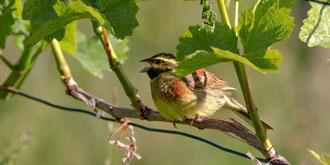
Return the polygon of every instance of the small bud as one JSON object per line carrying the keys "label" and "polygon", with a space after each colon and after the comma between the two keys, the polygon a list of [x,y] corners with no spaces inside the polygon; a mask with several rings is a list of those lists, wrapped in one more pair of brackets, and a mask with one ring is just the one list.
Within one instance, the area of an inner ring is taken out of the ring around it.
{"label": "small bud", "polygon": [[99,33],[102,33],[102,27],[100,25],[97,29],[98,34]]}

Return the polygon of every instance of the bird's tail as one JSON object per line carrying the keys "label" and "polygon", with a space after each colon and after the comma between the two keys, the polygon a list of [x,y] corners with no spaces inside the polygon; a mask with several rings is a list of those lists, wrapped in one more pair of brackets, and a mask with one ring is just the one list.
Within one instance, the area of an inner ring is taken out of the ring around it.
{"label": "bird's tail", "polygon": [[[231,109],[239,116],[252,126],[253,126],[253,124],[246,108],[240,104],[232,97],[230,99],[233,104],[237,106],[234,107],[234,106],[227,107],[230,109]],[[273,130],[273,129],[270,125],[265,122],[266,121],[261,120],[261,121],[263,125],[266,130]]]}

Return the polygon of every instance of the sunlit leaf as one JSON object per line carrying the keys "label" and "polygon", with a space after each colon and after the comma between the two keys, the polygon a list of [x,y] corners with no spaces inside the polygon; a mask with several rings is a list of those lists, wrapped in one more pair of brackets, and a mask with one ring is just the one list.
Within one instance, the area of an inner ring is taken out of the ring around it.
{"label": "sunlit leaf", "polygon": [[245,55],[240,56],[240,55],[231,52],[227,50],[222,50],[217,48],[211,47],[212,52],[201,51],[197,51],[197,52],[188,56],[183,60],[175,68],[176,71],[175,74],[180,77],[190,73],[198,69],[199,69],[223,62],[228,62],[237,61],[247,65],[261,72],[266,72],[274,70],[274,71],[278,70],[278,64],[281,60],[281,57],[277,50],[267,50],[265,56],[258,58],[254,58],[250,59]]}
{"label": "sunlit leaf", "polygon": [[[310,2],[310,3],[312,7],[308,12],[308,18],[307,18],[303,21],[303,25],[299,34],[299,38],[304,42],[306,42],[309,47],[318,46],[320,46],[328,48],[330,47],[330,7],[329,5],[312,2]],[[330,3],[330,0],[326,1]]]}
{"label": "sunlit leaf", "polygon": [[238,53],[237,44],[237,38],[235,34],[234,30],[230,29],[226,24],[222,23],[216,22],[214,28],[208,25],[204,24],[189,27],[189,31],[187,31],[179,37],[179,44],[177,47],[177,60],[182,61],[184,57],[193,53],[199,50],[205,50],[209,52],[212,52],[211,46],[219,48],[223,50],[228,50],[234,53]]}
{"label": "sunlit leaf", "polygon": [[61,48],[66,52],[71,55],[74,55],[77,49],[76,38],[76,32],[77,28],[76,25],[76,21],[65,26],[65,34],[64,38],[60,41]]}
{"label": "sunlit leaf", "polygon": [[[277,42],[288,38],[290,35],[294,26],[293,21],[293,17],[289,16],[291,10],[283,6],[284,7],[278,7],[276,0],[272,3],[269,1],[261,1],[254,13],[252,8],[245,8],[243,12],[239,15],[239,23],[236,30],[239,34],[240,39],[243,46],[244,53],[247,59],[248,59],[265,72],[268,71],[277,71],[279,67],[278,66],[281,60],[281,56],[278,51],[274,50],[269,50],[269,46],[270,47]],[[267,67],[270,70],[266,70]]]}

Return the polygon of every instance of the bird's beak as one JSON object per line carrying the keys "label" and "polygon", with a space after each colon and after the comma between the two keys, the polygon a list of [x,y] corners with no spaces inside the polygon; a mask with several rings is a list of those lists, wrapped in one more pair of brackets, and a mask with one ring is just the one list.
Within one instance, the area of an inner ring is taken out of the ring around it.
{"label": "bird's beak", "polygon": [[151,67],[146,67],[139,72],[142,73],[148,72],[148,71],[150,68]]}
{"label": "bird's beak", "polygon": [[150,60],[150,58],[146,58],[146,59],[141,60],[138,62],[149,62]]}

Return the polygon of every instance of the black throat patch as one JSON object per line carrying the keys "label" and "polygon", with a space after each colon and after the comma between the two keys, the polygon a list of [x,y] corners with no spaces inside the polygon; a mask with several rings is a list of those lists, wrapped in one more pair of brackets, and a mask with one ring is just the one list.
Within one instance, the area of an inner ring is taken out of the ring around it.
{"label": "black throat patch", "polygon": [[150,79],[153,79],[162,73],[168,72],[172,70],[171,68],[150,68],[147,72],[148,75]]}

